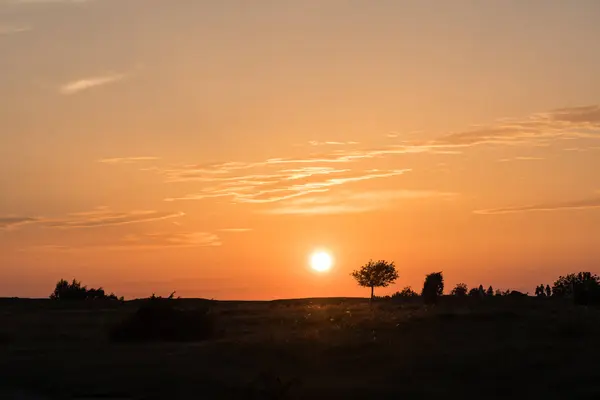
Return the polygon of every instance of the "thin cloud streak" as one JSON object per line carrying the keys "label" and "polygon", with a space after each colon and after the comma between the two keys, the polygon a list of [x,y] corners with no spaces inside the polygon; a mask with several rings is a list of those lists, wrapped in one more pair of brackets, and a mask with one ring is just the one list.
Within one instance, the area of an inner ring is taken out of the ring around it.
{"label": "thin cloud streak", "polygon": [[161,232],[157,233],[152,233],[128,235],[112,243],[104,243],[86,244],[77,246],[54,244],[49,244],[25,247],[20,251],[35,252],[68,252],[91,251],[125,251],[156,250],[168,248],[190,248],[217,247],[222,245],[222,242],[218,235],[208,232]]}
{"label": "thin cloud streak", "polygon": [[139,162],[148,161],[155,161],[160,159],[159,157],[149,156],[138,156],[134,157],[130,157],[112,158],[105,158],[98,160],[99,163],[110,164],[131,164]]}
{"label": "thin cloud streak", "polygon": [[452,199],[456,198],[459,194],[454,193],[426,190],[389,190],[385,191],[379,191],[352,193],[354,192],[343,192],[336,195],[316,196],[307,198],[303,198],[285,202],[278,206],[262,212],[268,214],[312,215],[335,214],[362,213],[385,209],[391,207],[399,201],[433,198]]}
{"label": "thin cloud streak", "polygon": [[5,228],[15,228],[25,224],[36,225],[49,228],[66,229],[99,228],[103,227],[144,223],[182,217],[186,214],[179,212],[164,212],[147,210],[143,210],[127,212],[114,212],[107,208],[102,207],[95,210],[69,214],[63,218],[31,217],[8,217],[0,218],[0,229]]}
{"label": "thin cloud streak", "polygon": [[33,28],[30,26],[22,25],[24,26],[12,26],[0,25],[0,36],[7,36],[26,32],[31,31]]}
{"label": "thin cloud streak", "polygon": [[596,198],[576,201],[552,203],[511,207],[482,210],[475,210],[474,213],[484,215],[508,214],[515,213],[535,212],[546,211],[579,210],[594,209],[600,208],[600,198]]}
{"label": "thin cloud streak", "polygon": [[7,216],[5,217],[0,217],[0,230],[10,230],[26,224],[31,224],[37,222],[39,219],[31,217],[25,217]]}
{"label": "thin cloud streak", "polygon": [[100,76],[87,78],[70,82],[60,87],[59,92],[64,95],[73,95],[83,91],[118,82],[126,78],[126,75],[122,74],[114,74],[112,75]]}
{"label": "thin cloud streak", "polygon": [[558,109],[544,113],[537,113],[521,119],[503,119],[492,125],[475,127],[474,129],[445,135],[426,143],[420,144],[438,147],[467,147],[484,144],[495,145],[548,145],[554,141],[574,139],[600,139],[600,106],[596,105]]}

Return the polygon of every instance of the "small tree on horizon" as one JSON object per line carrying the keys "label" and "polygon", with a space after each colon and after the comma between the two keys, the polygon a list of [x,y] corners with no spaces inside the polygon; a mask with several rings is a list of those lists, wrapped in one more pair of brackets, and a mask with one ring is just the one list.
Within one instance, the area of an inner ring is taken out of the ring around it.
{"label": "small tree on horizon", "polygon": [[487,290],[486,295],[487,296],[494,296],[494,291],[492,286],[490,285]]}
{"label": "small tree on horizon", "polygon": [[547,284],[545,289],[546,293],[547,298],[552,296],[552,291],[551,287]]}
{"label": "small tree on horizon", "polygon": [[443,276],[442,272],[437,272],[426,275],[422,292],[422,295],[426,304],[433,304],[437,303],[438,297],[442,296],[444,287]]}
{"label": "small tree on horizon", "polygon": [[370,260],[369,262],[351,273],[351,275],[361,287],[371,287],[371,301],[374,297],[374,287],[386,287],[394,283],[398,278],[398,274],[394,262],[390,262],[383,260],[376,261]]}
{"label": "small tree on horizon", "polygon": [[451,295],[455,296],[462,297],[466,296],[468,292],[468,288],[466,284],[464,283],[459,283],[452,289],[451,294]]}

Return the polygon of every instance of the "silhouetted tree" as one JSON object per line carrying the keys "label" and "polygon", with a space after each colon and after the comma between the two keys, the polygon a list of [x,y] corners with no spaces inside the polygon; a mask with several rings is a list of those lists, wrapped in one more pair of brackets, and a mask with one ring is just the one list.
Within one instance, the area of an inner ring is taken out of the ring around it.
{"label": "silhouetted tree", "polygon": [[62,278],[56,285],[54,292],[50,296],[51,299],[56,300],[85,300],[87,297],[87,288],[81,286],[81,282],[80,282],[75,279],[70,283]]}
{"label": "silhouetted tree", "polygon": [[418,297],[419,295],[409,286],[406,287],[400,291],[395,293],[391,296],[392,298],[409,297]]}
{"label": "silhouetted tree", "polygon": [[479,285],[478,292],[479,290],[479,295],[480,297],[484,297],[485,295],[485,291],[482,285]]}
{"label": "silhouetted tree", "polygon": [[383,260],[375,261],[371,260],[359,269],[352,272],[351,275],[361,287],[371,287],[371,301],[374,297],[374,287],[386,287],[394,283],[398,276],[396,268],[393,262],[388,262]]}
{"label": "silhouetted tree", "polygon": [[553,286],[552,291],[552,295],[559,297],[573,297],[576,304],[586,304],[590,302],[595,302],[600,301],[600,278],[596,275],[589,272],[580,272],[576,274],[570,274],[566,276],[560,276]]}
{"label": "silhouetted tree", "polygon": [[469,296],[474,297],[478,297],[480,296],[480,292],[478,288],[472,288],[468,293]]}
{"label": "silhouetted tree", "polygon": [[502,296],[503,294],[503,293],[500,289],[496,289],[495,294],[495,296]]}
{"label": "silhouetted tree", "polygon": [[492,286],[489,286],[486,293],[487,296],[492,296],[494,295],[494,291]]}
{"label": "silhouetted tree", "polygon": [[435,273],[431,273],[426,276],[422,292],[422,295],[426,304],[433,304],[437,303],[438,297],[442,295],[444,287],[443,276],[442,272],[437,272]]}
{"label": "silhouetted tree", "polygon": [[546,295],[547,297],[551,297],[552,293],[551,287],[548,285],[547,284],[545,289]]}
{"label": "silhouetted tree", "polygon": [[451,294],[452,295],[462,297],[467,295],[468,289],[467,285],[464,283],[459,283],[452,289]]}

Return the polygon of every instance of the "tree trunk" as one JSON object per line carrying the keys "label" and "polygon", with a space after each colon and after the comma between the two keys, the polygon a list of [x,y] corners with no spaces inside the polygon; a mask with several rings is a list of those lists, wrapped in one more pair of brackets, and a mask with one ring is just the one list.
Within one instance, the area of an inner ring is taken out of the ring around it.
{"label": "tree trunk", "polygon": [[371,301],[373,301],[374,297],[374,286],[371,286]]}

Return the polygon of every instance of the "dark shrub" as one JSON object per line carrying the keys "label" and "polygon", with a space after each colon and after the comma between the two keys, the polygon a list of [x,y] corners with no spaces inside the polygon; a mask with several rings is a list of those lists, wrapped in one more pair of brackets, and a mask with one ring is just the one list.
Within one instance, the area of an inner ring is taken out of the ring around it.
{"label": "dark shrub", "polygon": [[426,276],[422,292],[423,299],[426,304],[433,304],[437,303],[439,297],[442,296],[444,287],[443,275],[441,271],[436,273],[431,273]]}
{"label": "dark shrub", "polygon": [[180,301],[172,297],[166,298],[152,296],[132,315],[120,323],[114,326],[110,333],[111,340],[118,342],[170,341],[197,341],[209,339],[214,334],[214,317],[208,308],[194,309],[183,309],[176,306]]}
{"label": "dark shrub", "polygon": [[62,278],[56,285],[54,290],[50,297],[53,300],[119,300],[123,302],[123,297],[119,298],[113,293],[107,296],[103,288],[94,289],[96,288],[87,289],[87,286],[82,286],[81,282],[75,279],[70,283]]}
{"label": "dark shrub", "polygon": [[397,293],[392,294],[391,298],[393,299],[406,298],[410,298],[417,297],[420,295],[414,291],[409,285],[400,291],[396,292]]}
{"label": "dark shrub", "polygon": [[464,283],[459,283],[452,289],[451,294],[451,295],[455,296],[462,297],[466,296],[468,292],[468,288],[466,284]]}

